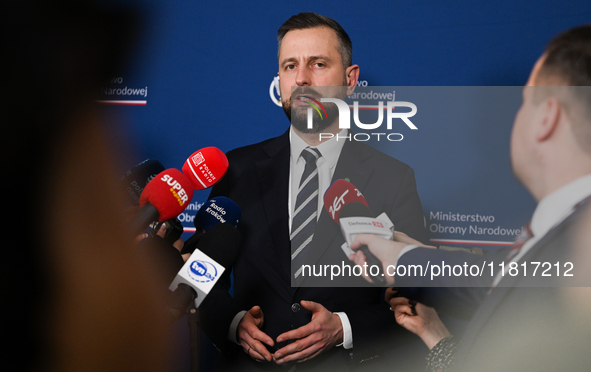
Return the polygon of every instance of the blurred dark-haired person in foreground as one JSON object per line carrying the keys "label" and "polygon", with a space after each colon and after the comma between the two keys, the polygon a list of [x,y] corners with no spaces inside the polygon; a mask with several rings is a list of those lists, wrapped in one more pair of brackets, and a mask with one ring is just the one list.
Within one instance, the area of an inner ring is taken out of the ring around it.
{"label": "blurred dark-haired person in foreground", "polygon": [[[431,351],[428,357],[428,371],[581,371],[591,369],[589,347],[591,340],[590,324],[588,320],[589,292],[584,286],[589,286],[589,241],[580,237],[589,237],[589,198],[591,194],[591,24],[566,31],[554,38],[534,66],[523,93],[523,103],[515,119],[511,139],[511,157],[514,174],[539,203],[526,230],[529,236],[506,252],[504,275],[497,273],[488,292],[461,339],[456,341],[442,323],[434,309],[390,291],[387,297],[399,324],[419,335]],[[421,247],[399,256],[391,251],[398,250],[400,244],[372,236],[359,236],[352,248],[365,244],[386,265],[406,262],[405,255],[430,254]],[[535,263],[544,265],[549,262],[552,270],[533,272]],[[566,273],[569,267],[573,270],[571,278],[556,272],[557,268]],[[359,252],[351,259],[360,260]]]}
{"label": "blurred dark-haired person in foreground", "polygon": [[1,142],[3,177],[3,195],[9,208],[3,240],[2,294],[4,311],[2,333],[4,339],[2,369],[18,371],[165,371],[170,364],[166,322],[161,309],[165,309],[163,300],[151,281],[152,268],[135,254],[132,248],[133,237],[127,234],[123,225],[123,195],[117,182],[118,174],[109,134],[114,128],[99,111],[95,96],[106,79],[121,71],[136,19],[134,12],[93,1],[31,1],[3,3],[1,27],[4,72],[2,78],[0,121],[4,127]]}

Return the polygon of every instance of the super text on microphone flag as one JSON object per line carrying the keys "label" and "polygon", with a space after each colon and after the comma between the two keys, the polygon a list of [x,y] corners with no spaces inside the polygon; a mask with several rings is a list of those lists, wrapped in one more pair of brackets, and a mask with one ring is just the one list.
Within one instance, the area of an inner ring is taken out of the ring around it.
{"label": "super text on microphone flag", "polygon": [[162,222],[176,217],[185,209],[192,199],[194,191],[191,183],[181,171],[171,168],[160,173],[146,185],[140,197],[140,207],[149,204],[155,207],[158,212],[158,222]]}

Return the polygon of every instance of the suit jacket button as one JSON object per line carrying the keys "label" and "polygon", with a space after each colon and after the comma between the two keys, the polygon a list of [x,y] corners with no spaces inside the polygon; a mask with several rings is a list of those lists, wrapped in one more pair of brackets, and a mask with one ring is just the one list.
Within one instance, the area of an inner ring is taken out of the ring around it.
{"label": "suit jacket button", "polygon": [[296,303],[294,303],[293,305],[292,303],[291,310],[295,313],[299,312],[301,308],[300,304]]}

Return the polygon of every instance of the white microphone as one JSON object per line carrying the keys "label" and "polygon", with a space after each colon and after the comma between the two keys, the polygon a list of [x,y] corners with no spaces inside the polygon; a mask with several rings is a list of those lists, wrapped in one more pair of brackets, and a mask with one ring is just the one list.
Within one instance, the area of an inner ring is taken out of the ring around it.
{"label": "white microphone", "polygon": [[361,213],[368,210],[365,206],[353,204],[348,204],[356,207],[351,207],[345,206],[339,220],[342,233],[348,245],[350,245],[355,239],[358,234],[373,234],[389,240],[393,239],[394,226],[387,215],[384,213],[377,217],[370,217],[361,215]]}
{"label": "white microphone", "polygon": [[[180,270],[168,288],[174,292],[171,308],[184,314],[194,296],[194,307],[198,308],[227,268],[232,266],[238,255],[241,239],[241,235],[235,227],[228,223],[223,223],[215,226],[201,237],[198,246]],[[192,291],[187,290],[187,285]]]}

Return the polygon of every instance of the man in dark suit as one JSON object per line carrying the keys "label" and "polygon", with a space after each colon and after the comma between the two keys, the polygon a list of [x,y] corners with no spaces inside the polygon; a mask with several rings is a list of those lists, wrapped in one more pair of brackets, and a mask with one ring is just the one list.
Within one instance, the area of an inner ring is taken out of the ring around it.
{"label": "man in dark suit", "polygon": [[[585,279],[591,263],[574,260],[578,250],[589,250],[585,246],[574,243],[578,232],[588,230],[589,220],[580,218],[590,210],[588,200],[591,194],[591,24],[569,30],[553,39],[535,65],[523,93],[523,103],[516,116],[511,138],[511,157],[514,174],[539,203],[526,230],[529,236],[511,249],[504,251],[506,265],[486,284],[490,287],[460,341],[457,353],[451,352],[453,346],[449,335],[432,308],[396,296],[390,300],[399,323],[419,335],[432,350],[433,356],[441,363],[433,369],[445,370],[454,356],[453,371],[525,371],[590,370],[591,354],[587,351],[591,336],[588,323],[577,308],[583,302],[569,301],[563,286],[589,286]],[[443,253],[420,248],[401,255],[402,244],[388,241],[389,249],[385,249],[384,241],[371,237],[360,236],[356,244],[369,243],[370,250],[389,264],[420,260]],[[385,252],[394,259],[386,259]]]}
{"label": "man in dark suit", "polygon": [[[242,218],[238,227],[244,238],[240,254],[233,268],[234,280],[234,298],[227,293],[230,286],[229,274],[222,278],[222,283],[204,300],[201,309],[203,327],[210,340],[224,353],[217,369],[246,370],[288,369],[321,370],[328,368],[346,368],[359,363],[370,365],[378,358],[381,338],[397,329],[380,288],[364,288],[361,278],[338,277],[332,288],[320,287],[291,268],[295,256],[303,257],[303,264],[340,264],[349,260],[341,248],[344,241],[339,228],[322,208],[322,194],[335,179],[346,178],[361,191],[375,216],[385,212],[398,229],[426,242],[422,207],[417,193],[413,170],[408,166],[362,143],[343,139],[349,132],[341,129],[329,103],[325,105],[332,120],[316,120],[313,128],[306,128],[306,99],[320,97],[322,92],[313,87],[342,87],[349,92],[353,91],[359,77],[359,67],[352,64],[352,49],[349,37],[339,24],[332,19],[313,13],[300,13],[284,23],[278,32],[280,89],[284,109],[291,123],[290,129],[281,136],[228,152],[229,168],[225,176],[213,189],[210,197],[224,195],[235,201],[242,208]],[[317,173],[317,186],[310,203],[299,207],[297,199],[303,191],[307,164],[303,158],[306,152],[314,153],[316,159],[311,178]],[[290,248],[290,231],[294,242],[302,229],[297,228],[297,216],[309,206],[312,213],[307,221],[311,221],[313,232],[295,251]],[[330,133],[335,136],[329,140],[320,138],[319,133]],[[292,87],[299,89],[294,95],[291,91]],[[299,99],[292,102],[299,92]]]}
{"label": "man in dark suit", "polygon": [[[493,284],[494,288],[482,304],[462,339],[462,347],[457,352],[456,369],[470,371],[477,367],[488,370],[510,368],[517,370],[589,370],[591,359],[587,347],[591,338],[578,331],[583,324],[575,324],[565,315],[570,309],[563,296],[561,285],[582,285],[578,280],[589,267],[589,263],[574,262],[568,257],[572,254],[574,233],[588,205],[587,200],[591,192],[591,24],[567,31],[553,39],[535,65],[523,93],[524,100],[515,120],[511,143],[512,165],[516,176],[539,203],[534,213],[531,224],[532,237],[510,261],[528,266],[529,274],[520,270],[520,275],[497,277]],[[539,272],[534,276],[532,270],[536,261],[544,265],[538,270],[545,270],[552,264],[551,271],[543,271],[545,277]],[[569,271],[572,277],[563,276]]]}

